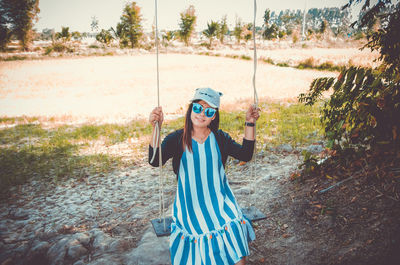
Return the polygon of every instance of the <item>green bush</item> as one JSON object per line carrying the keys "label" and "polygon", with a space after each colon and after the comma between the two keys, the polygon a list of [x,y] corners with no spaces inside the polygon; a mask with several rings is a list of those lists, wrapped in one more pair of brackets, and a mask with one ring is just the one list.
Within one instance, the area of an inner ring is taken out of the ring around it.
{"label": "green bush", "polygon": [[55,42],[52,46],[52,50],[56,52],[63,52],[67,50],[67,46],[64,44],[59,42]]}
{"label": "green bush", "polygon": [[315,64],[315,59],[312,57],[310,57],[305,60],[300,62],[298,66],[297,67],[297,68],[302,69],[310,68],[314,68]]}
{"label": "green bush", "polygon": [[1,60],[5,61],[9,61],[24,60],[28,58],[26,56],[22,56],[12,55],[14,56],[7,57]]}
{"label": "green bush", "polygon": [[[368,42],[363,48],[379,51],[381,64],[376,68],[351,67],[343,69],[337,79],[333,78],[318,78],[313,81],[307,94],[299,94],[299,101],[309,105],[314,104],[324,91],[333,88],[333,93],[328,101],[326,101],[322,110],[323,114],[321,119],[325,127],[325,133],[329,141],[329,146],[344,154],[353,153],[364,154],[367,149],[375,151],[400,150],[400,39],[398,34],[400,26],[400,2],[387,12],[380,13],[389,2],[378,1],[362,18],[359,24],[360,28],[372,23],[379,17],[382,22],[382,28],[368,33]],[[371,1],[365,1],[364,7],[368,9]]]}
{"label": "green bush", "polygon": [[274,65],[275,64],[273,60],[269,57],[268,58],[264,59],[266,58],[263,59],[264,62],[270,64]]}
{"label": "green bush", "polygon": [[359,67],[351,67],[342,71],[337,79],[333,78],[320,78],[313,81],[307,94],[300,94],[299,101],[309,105],[314,104],[315,100],[320,98],[323,91],[333,88],[333,93],[328,101],[326,101],[322,110],[322,114],[321,121],[325,127],[325,133],[329,141],[329,147],[340,151],[349,148],[357,150],[361,149],[399,146],[400,134],[400,86],[398,81],[387,78],[383,73],[378,70],[367,69]]}
{"label": "green bush", "polygon": [[104,45],[109,45],[114,38],[113,37],[110,31],[102,29],[101,32],[96,35],[96,40],[100,42],[106,44]]}
{"label": "green bush", "polygon": [[365,39],[366,37],[366,35],[361,31],[357,32],[355,35],[354,33],[354,38],[353,36],[354,40],[356,40]]}
{"label": "green bush", "polygon": [[284,62],[280,63],[275,64],[280,67],[289,67],[288,63]]}

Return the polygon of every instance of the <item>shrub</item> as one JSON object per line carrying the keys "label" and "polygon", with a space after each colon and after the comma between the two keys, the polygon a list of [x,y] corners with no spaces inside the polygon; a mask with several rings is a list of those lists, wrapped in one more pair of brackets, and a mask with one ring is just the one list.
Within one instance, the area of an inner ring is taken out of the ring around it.
{"label": "shrub", "polygon": [[49,47],[45,47],[45,51],[44,54],[47,55],[51,54],[52,50],[53,52],[53,47],[51,46],[47,46]]}
{"label": "shrub", "polygon": [[109,45],[111,43],[112,39],[114,39],[110,31],[102,29],[96,36],[96,40],[100,42],[106,44],[104,45]]}
{"label": "shrub", "polygon": [[53,44],[52,47],[55,52],[65,52],[63,51],[67,50],[67,46],[62,43],[58,42],[57,42]]}
{"label": "shrub", "polygon": [[281,62],[283,63],[277,63],[276,65],[280,67],[289,67],[289,64],[285,62]]}
{"label": "shrub", "polygon": [[275,64],[273,60],[269,57],[267,58],[263,58],[263,61],[266,63],[275,65],[273,64]]}
{"label": "shrub", "polygon": [[312,57],[310,57],[305,60],[300,62],[298,66],[297,67],[297,68],[302,69],[309,68],[313,68],[315,65],[315,59]]}
{"label": "shrub", "polygon": [[298,33],[292,33],[292,39],[293,43],[297,43],[299,39]]}
{"label": "shrub", "polygon": [[312,83],[308,94],[300,94],[299,101],[311,105],[321,96],[322,92],[327,90],[333,87],[334,91],[329,101],[326,101],[322,110],[323,114],[321,120],[325,126],[325,132],[329,142],[328,147],[336,149],[340,151],[347,148],[358,149],[362,149],[384,147],[394,147],[399,146],[400,138],[398,136],[400,133],[400,86],[398,82],[387,77],[385,72],[364,68],[351,67],[342,71],[337,79],[333,78],[323,78],[315,79]]}

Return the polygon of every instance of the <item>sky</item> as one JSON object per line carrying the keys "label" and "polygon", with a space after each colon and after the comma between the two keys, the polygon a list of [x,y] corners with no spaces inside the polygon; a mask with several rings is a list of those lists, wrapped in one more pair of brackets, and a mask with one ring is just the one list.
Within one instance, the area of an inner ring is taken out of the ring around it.
{"label": "sky", "polygon": [[[109,29],[111,26],[115,28],[120,19],[123,8],[128,1],[126,0],[40,0],[39,5],[40,10],[39,18],[34,27],[40,32],[45,28],[55,29],[57,31],[61,31],[62,26],[69,27],[70,31],[91,32],[90,24],[94,15],[98,19],[100,29]],[[179,28],[180,13],[186,9],[191,5],[194,5],[197,17],[197,23],[196,30],[200,31],[205,29],[207,25],[211,20],[218,21],[226,14],[229,28],[233,27],[235,23],[235,18],[238,17],[245,23],[253,22],[254,6],[254,0],[158,0],[158,25],[159,29],[171,30]],[[282,0],[278,1],[268,0],[257,0],[256,26],[261,26],[263,22],[263,17],[264,11],[268,8],[272,11],[278,11],[288,9],[294,10],[307,8],[340,7],[347,3],[349,0]],[[145,31],[150,31],[152,26],[155,22],[155,0],[137,0],[136,3],[141,9]],[[354,15],[356,10],[361,5],[359,4],[354,7]]]}

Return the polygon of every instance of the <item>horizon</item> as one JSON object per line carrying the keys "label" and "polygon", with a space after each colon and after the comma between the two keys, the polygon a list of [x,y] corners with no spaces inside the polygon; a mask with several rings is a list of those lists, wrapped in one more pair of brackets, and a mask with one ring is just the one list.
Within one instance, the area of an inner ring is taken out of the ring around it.
{"label": "horizon", "polygon": [[[93,16],[98,20],[99,31],[105,29],[115,28],[120,19],[125,4],[132,1],[121,0],[111,1],[99,1],[89,0],[83,1],[75,0],[71,0],[67,2],[59,0],[41,0],[39,3],[40,12],[38,15],[39,19],[35,24],[33,28],[40,32],[44,29],[53,29],[56,31],[61,31],[61,27],[69,27],[70,31],[88,32],[92,32],[90,26]],[[245,23],[253,22],[254,5],[253,1],[244,2],[240,1],[231,2],[227,0],[218,1],[202,0],[172,0],[167,2],[158,1],[158,26],[159,30],[174,30],[179,28],[180,17],[180,13],[186,9],[191,5],[195,7],[197,18],[195,30],[200,32],[207,27],[207,22],[213,21],[219,21],[226,15],[229,29],[233,27],[237,16]],[[307,10],[311,8],[337,7],[341,7],[349,1],[347,0],[307,0],[303,1],[287,0],[278,2],[262,1],[257,1],[256,26],[261,26],[263,23],[263,16],[266,9],[277,12],[288,9],[293,10],[304,10],[305,6]],[[151,31],[151,27],[155,24],[155,1],[137,0],[136,3],[141,9],[142,21],[142,25],[145,32]],[[362,5],[356,3],[351,9],[352,21]]]}

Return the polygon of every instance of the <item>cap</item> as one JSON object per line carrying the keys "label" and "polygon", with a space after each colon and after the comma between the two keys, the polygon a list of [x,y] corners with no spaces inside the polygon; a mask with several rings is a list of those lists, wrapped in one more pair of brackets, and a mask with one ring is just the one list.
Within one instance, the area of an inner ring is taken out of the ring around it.
{"label": "cap", "polygon": [[220,104],[220,96],[224,95],[222,94],[224,93],[218,92],[210,88],[197,88],[195,92],[195,94],[192,100],[190,101],[192,102],[195,100],[203,100],[208,103],[211,107],[215,108],[219,108]]}

